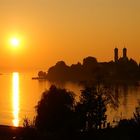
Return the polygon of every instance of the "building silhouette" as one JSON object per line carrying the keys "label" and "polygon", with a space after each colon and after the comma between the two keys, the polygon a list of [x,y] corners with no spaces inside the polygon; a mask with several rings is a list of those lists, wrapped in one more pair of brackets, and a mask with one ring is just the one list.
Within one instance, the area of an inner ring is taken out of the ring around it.
{"label": "building silhouette", "polygon": [[123,58],[127,58],[127,50],[124,46],[123,51]]}
{"label": "building silhouette", "polygon": [[115,48],[114,51],[114,61],[117,62],[118,60],[118,48]]}
{"label": "building silhouette", "polygon": [[118,51],[119,53],[117,46],[114,50],[114,62],[117,62],[121,59],[126,59],[127,57],[127,48],[124,47],[123,50],[123,56],[119,58],[118,54],[119,55]]}

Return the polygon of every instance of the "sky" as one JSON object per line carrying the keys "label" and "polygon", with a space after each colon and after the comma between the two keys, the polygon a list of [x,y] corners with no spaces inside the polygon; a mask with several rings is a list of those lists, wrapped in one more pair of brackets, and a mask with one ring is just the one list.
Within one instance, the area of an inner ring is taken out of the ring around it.
{"label": "sky", "polygon": [[[73,63],[82,62],[83,58],[88,56],[92,56],[96,57],[98,61],[108,61],[113,60],[113,52],[116,45],[119,49],[119,56],[122,56],[122,50],[124,46],[128,49],[128,56],[135,59],[138,63],[140,60],[140,0],[0,0],[0,49],[1,47],[0,56],[0,69],[7,69],[16,70],[20,69],[33,68],[46,69],[51,66],[55,64],[58,60],[64,60],[69,66]],[[20,38],[20,44],[18,48],[12,48],[9,42],[10,37],[16,37]]]}

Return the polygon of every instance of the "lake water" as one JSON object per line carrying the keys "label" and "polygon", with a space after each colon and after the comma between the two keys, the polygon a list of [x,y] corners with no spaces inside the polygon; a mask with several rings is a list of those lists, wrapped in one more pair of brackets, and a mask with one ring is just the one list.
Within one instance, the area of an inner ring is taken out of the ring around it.
{"label": "lake water", "polygon": [[[35,107],[40,99],[43,91],[44,91],[49,88],[51,84],[47,81],[42,81],[34,80],[30,79],[38,72],[34,73],[27,72],[25,73],[20,73],[14,72],[12,73],[3,73],[0,77],[0,124],[18,126],[22,126],[24,117],[27,117],[32,120],[35,115]],[[114,120],[118,120],[121,118],[131,118],[133,115],[133,113],[138,104],[138,100],[140,100],[140,87],[133,87],[133,86],[128,88],[126,87],[121,87],[115,94],[116,98],[119,102],[119,106],[117,110],[111,109],[113,108],[108,108],[107,113],[108,117],[108,121],[112,122]],[[60,87],[64,87],[70,90],[75,92],[78,96],[80,94],[80,90],[83,88],[77,84],[73,83],[68,83],[62,84],[58,83]]]}

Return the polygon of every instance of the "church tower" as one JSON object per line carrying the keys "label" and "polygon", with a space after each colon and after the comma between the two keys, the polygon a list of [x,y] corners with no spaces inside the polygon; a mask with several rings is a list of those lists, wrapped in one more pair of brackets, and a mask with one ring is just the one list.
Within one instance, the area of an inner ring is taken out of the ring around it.
{"label": "church tower", "polygon": [[115,48],[114,51],[114,61],[117,62],[118,60],[118,48]]}
{"label": "church tower", "polygon": [[127,58],[127,50],[124,46],[123,51],[123,58]]}

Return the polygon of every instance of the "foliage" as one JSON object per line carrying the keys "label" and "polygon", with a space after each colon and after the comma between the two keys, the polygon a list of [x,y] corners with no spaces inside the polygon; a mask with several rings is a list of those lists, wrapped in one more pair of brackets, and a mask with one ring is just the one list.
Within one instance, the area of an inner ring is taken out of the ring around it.
{"label": "foliage", "polygon": [[43,130],[51,131],[62,130],[66,130],[70,128],[71,128],[73,123],[71,122],[74,114],[74,96],[73,92],[67,91],[66,89],[62,89],[58,88],[54,85],[52,85],[49,90],[44,92],[41,99],[36,107],[37,114],[35,122],[35,125],[38,129]]}
{"label": "foliage", "polygon": [[105,113],[106,113],[106,108],[108,104],[113,104],[114,102],[113,96],[110,93],[108,89],[102,86],[95,86],[91,87],[87,87],[83,90],[81,92],[81,98],[79,103],[77,104],[76,109],[77,115],[79,119],[79,127],[84,130],[90,130],[94,128],[95,129],[101,129],[102,125],[104,125],[106,122],[107,117]]}
{"label": "foliage", "polygon": [[41,78],[45,78],[47,74],[45,73],[47,72],[39,71],[38,73],[38,77]]}
{"label": "foliage", "polygon": [[109,87],[101,86],[98,85],[90,87],[86,87],[82,90],[81,91],[80,101],[76,104],[74,98],[74,93],[66,90],[67,89],[62,89],[55,87],[57,86],[52,85],[49,90],[45,91],[43,94],[41,99],[36,107],[37,115],[35,121],[35,125],[37,129],[42,130],[52,131],[65,130],[77,130],[88,131],[94,129],[99,129],[103,128],[103,125],[105,127],[107,117],[106,112],[108,103],[114,106],[115,106],[115,100]]}
{"label": "foliage", "polygon": [[138,105],[135,110],[134,114],[134,118],[137,125],[138,126],[140,127],[140,102],[139,100]]}
{"label": "foliage", "polygon": [[29,118],[25,117],[23,120],[23,127],[26,128],[34,128],[35,126],[35,120],[31,121]]}

